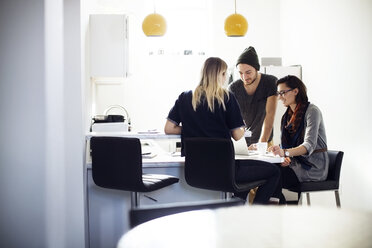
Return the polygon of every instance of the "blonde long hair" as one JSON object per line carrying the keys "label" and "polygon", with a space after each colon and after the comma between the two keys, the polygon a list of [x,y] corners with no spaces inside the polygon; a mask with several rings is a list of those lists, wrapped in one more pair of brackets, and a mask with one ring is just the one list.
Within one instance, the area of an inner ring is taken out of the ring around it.
{"label": "blonde long hair", "polygon": [[214,113],[214,104],[216,99],[220,107],[222,105],[223,109],[226,110],[226,107],[224,101],[225,94],[228,98],[227,90],[222,87],[223,83],[219,76],[221,72],[227,70],[227,66],[226,62],[219,58],[215,57],[209,57],[204,63],[201,74],[201,79],[199,84],[193,92],[192,105],[195,112],[197,108],[201,101],[201,97],[205,96],[207,101],[209,110]]}

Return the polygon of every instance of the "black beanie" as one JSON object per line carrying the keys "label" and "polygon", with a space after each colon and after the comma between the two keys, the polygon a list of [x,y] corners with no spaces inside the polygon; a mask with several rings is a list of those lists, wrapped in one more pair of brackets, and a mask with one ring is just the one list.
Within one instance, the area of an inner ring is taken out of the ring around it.
{"label": "black beanie", "polygon": [[258,71],[259,71],[260,67],[257,54],[254,48],[255,47],[249,46],[251,47],[246,48],[243,52],[239,57],[237,61],[236,66],[239,64],[247,64],[253,67]]}

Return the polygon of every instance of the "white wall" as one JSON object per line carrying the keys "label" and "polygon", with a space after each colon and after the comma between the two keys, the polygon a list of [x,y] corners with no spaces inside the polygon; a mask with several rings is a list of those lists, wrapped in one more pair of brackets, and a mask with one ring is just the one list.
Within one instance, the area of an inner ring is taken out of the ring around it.
{"label": "white wall", "polygon": [[[83,76],[86,68],[83,65],[85,53],[82,49],[82,44],[84,40],[81,27],[81,0],[63,0],[63,58],[64,66],[62,87],[63,85],[63,95],[62,104],[63,118],[58,119],[63,123],[64,137],[64,153],[62,154],[65,163],[61,163],[59,169],[64,170],[65,176],[63,179],[64,183],[64,187],[65,227],[64,247],[85,247],[85,236],[84,195],[85,189],[83,188],[84,176],[85,134],[83,122],[84,118],[83,114],[85,110],[83,106],[85,95],[84,83]],[[51,126],[54,135],[59,132]],[[59,178],[59,174],[54,176]],[[53,197],[59,197],[58,195]]]}
{"label": "white wall", "polygon": [[308,88],[309,100],[318,105],[322,111],[327,131],[329,149],[343,150],[345,154],[341,176],[341,200],[344,207],[348,207],[372,210],[372,199],[370,195],[372,188],[370,177],[372,171],[370,159],[371,124],[372,118],[370,109],[371,103],[370,93],[372,89],[370,72],[372,67],[372,0],[343,0],[339,1],[333,0],[324,1],[318,0],[313,1],[299,0],[282,0],[281,11],[281,40],[283,59],[286,64],[297,63],[303,65],[303,79]]}
{"label": "white wall", "polygon": [[83,159],[84,137],[83,133],[81,75],[80,1],[64,0],[40,0],[28,1],[10,0],[0,2],[0,65],[0,110],[1,116],[0,137],[0,247],[85,247],[83,200]]}
{"label": "white wall", "polygon": [[[46,191],[45,184],[46,164],[44,151],[46,146],[45,119],[46,119],[44,77],[44,63],[43,1],[0,1],[0,8],[0,65],[0,111],[1,115],[0,136],[0,247],[20,247],[24,246],[37,247],[45,247],[46,217],[45,197]],[[21,12],[23,18],[18,18]]]}
{"label": "white wall", "polygon": [[259,57],[281,57],[280,48],[281,42],[279,38],[280,32],[280,12],[278,11],[280,7],[280,1],[274,0],[263,1],[257,0],[243,0],[237,1],[237,13],[241,14],[248,20],[248,29],[247,34],[243,37],[226,37],[224,30],[224,22],[227,17],[234,13],[234,1],[218,0],[212,0],[210,5],[213,18],[210,23],[210,27],[213,31],[212,33],[211,44],[214,48],[214,54],[224,59],[230,67],[235,67],[237,59],[244,49],[250,46],[254,46],[257,52]]}
{"label": "white wall", "polygon": [[[136,1],[116,1],[104,2],[96,0],[87,2],[87,14],[100,13],[123,13],[129,15],[130,29],[129,53],[130,57],[130,70],[131,76],[125,80],[124,86],[123,99],[124,104],[130,114],[134,130],[155,129],[162,130],[169,110],[180,93],[185,90],[194,89],[198,83],[201,66],[208,56],[218,56],[224,59],[231,67],[235,66],[236,59],[245,48],[251,45],[255,46],[260,56],[280,56],[279,26],[279,2],[275,0],[265,1],[265,4],[260,0],[248,1],[238,1],[237,11],[247,17],[250,26],[247,35],[243,37],[227,38],[224,33],[224,19],[234,12],[234,2],[218,0],[198,0],[180,1],[162,0],[156,1],[156,10],[166,18],[168,27],[165,37],[147,37],[143,34],[141,26],[145,16],[153,12],[153,2],[148,0]],[[184,50],[193,50],[193,56],[183,56]],[[159,50],[163,50],[165,55],[158,55]],[[155,53],[150,57],[149,52]],[[205,55],[198,54],[203,51]],[[87,85],[91,85],[88,80]]]}

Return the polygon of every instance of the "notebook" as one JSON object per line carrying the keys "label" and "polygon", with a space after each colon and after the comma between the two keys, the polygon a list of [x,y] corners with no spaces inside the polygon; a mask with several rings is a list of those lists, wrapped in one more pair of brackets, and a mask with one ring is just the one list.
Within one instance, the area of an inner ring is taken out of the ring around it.
{"label": "notebook", "polygon": [[235,153],[235,155],[244,155],[248,156],[249,154],[248,147],[244,137],[236,141],[233,139],[232,139],[234,147]]}
{"label": "notebook", "polygon": [[280,163],[284,161],[284,158],[280,157],[279,155],[275,155],[271,153],[271,152],[264,155],[260,155],[255,151],[249,151],[246,143],[245,138],[241,138],[240,140],[236,141],[232,139],[233,145],[234,145],[235,155],[235,159],[238,160],[245,160],[250,159],[259,160],[271,163]]}

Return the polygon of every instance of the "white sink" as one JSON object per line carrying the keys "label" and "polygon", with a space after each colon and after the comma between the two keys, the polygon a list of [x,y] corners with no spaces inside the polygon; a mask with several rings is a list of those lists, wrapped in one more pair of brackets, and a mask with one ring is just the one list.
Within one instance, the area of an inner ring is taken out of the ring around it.
{"label": "white sink", "polygon": [[128,124],[123,122],[111,122],[109,123],[94,123],[92,126],[92,132],[128,132]]}

